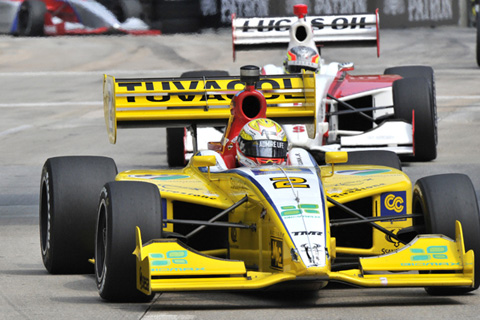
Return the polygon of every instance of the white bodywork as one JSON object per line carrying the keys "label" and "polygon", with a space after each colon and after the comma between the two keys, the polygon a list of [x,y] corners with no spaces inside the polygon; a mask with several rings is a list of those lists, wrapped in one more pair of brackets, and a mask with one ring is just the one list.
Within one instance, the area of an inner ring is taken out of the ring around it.
{"label": "white bodywork", "polygon": [[[308,133],[313,131],[306,124],[288,125],[283,126],[287,134],[289,143],[293,147],[300,147],[309,150],[330,151],[377,150],[386,150],[409,155],[413,155],[413,131],[412,124],[399,120],[390,119],[378,124],[372,121],[372,127],[366,131],[339,130],[339,115],[328,115],[339,111],[338,102],[332,99],[327,99],[327,94],[339,71],[343,70],[347,71],[353,69],[353,63],[343,63],[333,62],[326,64],[320,57],[319,62],[320,67],[316,74],[315,88],[316,96],[316,137],[309,137]],[[286,45],[288,49],[297,46],[305,46],[317,50],[317,45],[333,44],[346,42],[367,45],[376,45],[378,55],[378,11],[374,14],[331,16],[315,16],[303,18],[282,17],[278,18],[233,18],[232,23],[233,48],[263,47],[267,48],[273,45]],[[376,120],[394,114],[392,87],[371,90],[338,99],[345,102],[367,96],[372,96],[372,107],[379,108],[372,111],[372,118]],[[200,150],[209,141],[221,141],[221,132],[214,130],[198,129],[197,141]],[[262,74],[267,75],[284,74],[286,70],[282,67],[269,64],[262,67]],[[187,150],[193,150],[192,140],[187,137]],[[296,35],[300,27],[304,32],[300,39]]]}
{"label": "white bodywork", "polygon": [[[269,202],[282,220],[289,237],[295,245],[295,254],[300,257],[306,267],[324,267],[328,259],[326,236],[326,205],[322,184],[317,172],[318,166],[315,161],[306,150],[299,148],[294,148],[289,151],[289,161],[288,166],[278,166],[274,165],[253,167],[241,167],[230,170],[253,181],[261,187]],[[271,177],[290,177],[291,175],[303,179],[309,188],[275,188],[271,181]],[[198,152],[198,155],[214,155],[218,163],[210,168],[210,172],[221,172],[228,169],[219,153],[209,150]],[[200,169],[207,171],[206,167]]]}
{"label": "white bodywork", "polygon": [[14,23],[15,19],[16,19],[21,2],[16,2],[8,0],[0,0],[0,34],[8,34],[13,31]]}

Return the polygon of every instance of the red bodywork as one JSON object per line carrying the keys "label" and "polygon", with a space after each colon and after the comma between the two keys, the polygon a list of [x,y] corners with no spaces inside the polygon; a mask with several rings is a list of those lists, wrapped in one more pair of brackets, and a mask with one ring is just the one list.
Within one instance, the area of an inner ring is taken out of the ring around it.
{"label": "red bodywork", "polygon": [[391,87],[394,81],[402,78],[401,76],[395,75],[361,75],[357,76],[351,75],[345,72],[339,73],[329,89],[329,94],[336,98],[340,98],[348,96],[373,90]]}
{"label": "red bodywork", "polygon": [[[161,34],[160,30],[132,30],[118,29],[105,26],[106,27],[92,28],[94,29],[83,28],[67,29],[65,25],[66,22],[75,23],[81,23],[78,18],[73,8],[67,2],[56,0],[40,0],[46,4],[47,13],[45,15],[45,35],[81,35],[115,33],[121,34],[121,33],[137,35],[156,35]],[[52,19],[54,17],[59,17],[63,22],[55,24]],[[18,2],[22,2],[25,0],[18,0]]]}
{"label": "red bodywork", "polygon": [[230,110],[231,114],[229,120],[226,131],[222,139],[221,146],[214,143],[209,144],[209,149],[214,150],[220,153],[226,165],[229,169],[237,167],[236,160],[236,139],[244,125],[248,123],[249,121],[260,118],[266,118],[266,114],[267,106],[265,98],[262,93],[256,90],[254,85],[247,85],[245,89],[234,96],[230,104]]}

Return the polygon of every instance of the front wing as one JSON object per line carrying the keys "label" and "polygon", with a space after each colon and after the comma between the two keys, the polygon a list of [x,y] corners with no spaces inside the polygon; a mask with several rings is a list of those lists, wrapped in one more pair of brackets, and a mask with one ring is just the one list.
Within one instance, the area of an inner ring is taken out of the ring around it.
{"label": "front wing", "polygon": [[461,223],[456,221],[456,240],[454,241],[442,235],[426,235],[418,236],[403,248],[391,253],[375,257],[360,258],[360,269],[333,272],[326,268],[315,267],[307,268],[303,265],[303,270],[297,267],[287,269],[300,271],[281,272],[277,271],[267,272],[247,271],[244,262],[217,258],[196,251],[174,240],[154,240],[142,245],[140,229],[136,228],[136,248],[133,254],[137,256],[137,288],[146,294],[165,291],[229,290],[250,290],[268,287],[278,283],[308,277],[313,280],[338,281],[365,287],[448,286],[457,286],[474,287],[474,254],[472,250],[465,253]]}

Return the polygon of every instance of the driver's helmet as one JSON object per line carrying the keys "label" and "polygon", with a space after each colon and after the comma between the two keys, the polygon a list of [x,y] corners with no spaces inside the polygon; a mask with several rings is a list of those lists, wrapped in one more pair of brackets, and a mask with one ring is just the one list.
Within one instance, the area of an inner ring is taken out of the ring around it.
{"label": "driver's helmet", "polygon": [[303,70],[307,70],[315,72],[320,68],[319,61],[320,57],[318,51],[313,48],[305,46],[296,46],[289,49],[287,53],[287,58],[284,62],[284,66],[287,73],[299,73]]}
{"label": "driver's helmet", "polygon": [[240,164],[244,166],[255,166],[267,164],[285,164],[287,159],[288,145],[287,137],[285,132],[279,124],[272,120],[263,118],[252,120],[243,126],[236,140],[237,154],[237,159]]}

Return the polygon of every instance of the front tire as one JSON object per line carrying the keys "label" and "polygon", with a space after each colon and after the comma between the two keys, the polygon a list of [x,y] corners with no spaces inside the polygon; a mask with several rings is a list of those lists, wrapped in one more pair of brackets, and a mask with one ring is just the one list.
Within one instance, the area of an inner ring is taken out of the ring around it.
{"label": "front tire", "polygon": [[434,117],[435,125],[435,144],[438,144],[437,122],[437,113],[436,94],[436,90],[434,72],[433,68],[429,66],[420,66],[405,66],[393,67],[385,69],[384,74],[399,75],[403,77],[404,79],[409,78],[425,78],[428,82],[430,89],[430,97],[431,101],[432,113]]}
{"label": "front tire", "polygon": [[116,165],[112,159],[103,157],[77,156],[75,157],[60,157],[48,159],[44,164],[41,177],[40,194],[39,218],[41,253],[44,265],[48,272],[54,274],[77,274],[94,273],[93,265],[87,261],[94,257],[94,247],[98,197],[102,186],[107,182],[115,179],[117,172]]}
{"label": "front tire", "polygon": [[95,266],[96,282],[99,293],[102,298],[109,301],[138,302],[147,302],[153,300],[154,294],[146,295],[138,290],[136,284],[136,256],[132,254],[135,249],[135,230],[137,225],[140,229],[144,243],[152,239],[157,239],[161,237],[161,206],[159,190],[157,186],[149,183],[132,181],[115,181],[106,184],[101,193],[98,211],[98,217],[95,248]]}
{"label": "front tire", "polygon": [[[393,95],[395,118],[404,120],[410,123],[414,126],[413,138],[414,142],[414,155],[413,159],[405,158],[406,160],[423,161],[430,161],[435,159],[437,155],[437,140],[436,135],[437,131],[435,117],[432,104],[430,88],[428,81],[424,78],[406,78],[394,81],[392,90]],[[412,111],[414,111],[414,124],[413,122]]]}
{"label": "front tire", "polygon": [[440,295],[463,294],[474,290],[478,288],[480,284],[480,217],[478,204],[474,188],[469,177],[462,174],[442,174],[419,179],[414,186],[413,195],[413,213],[422,213],[424,217],[424,231],[429,234],[443,234],[455,240],[455,221],[458,220],[462,224],[465,246],[466,251],[473,249],[475,256],[475,282],[473,288],[455,287],[427,287],[426,290],[429,294],[436,295]]}

